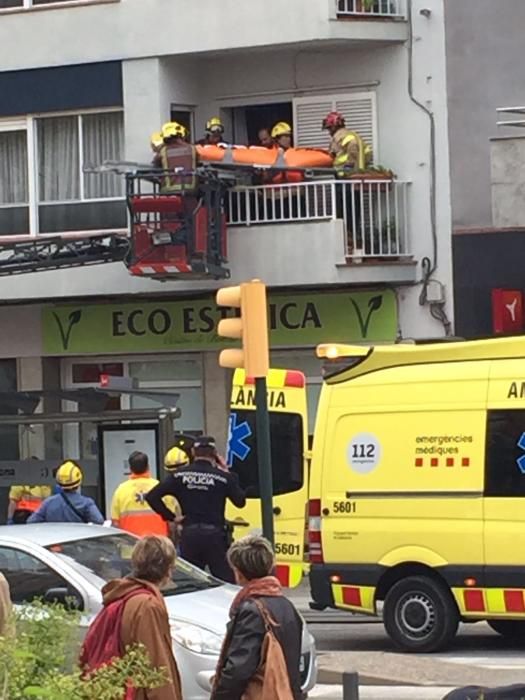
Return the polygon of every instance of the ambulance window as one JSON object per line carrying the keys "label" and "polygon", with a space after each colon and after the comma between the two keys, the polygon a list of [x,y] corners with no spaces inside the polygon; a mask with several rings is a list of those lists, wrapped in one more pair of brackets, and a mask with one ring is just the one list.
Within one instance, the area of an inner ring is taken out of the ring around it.
{"label": "ambulance window", "polygon": [[525,410],[496,410],[488,412],[485,488],[485,495],[495,497],[525,497]]}
{"label": "ambulance window", "polygon": [[[271,450],[274,494],[278,495],[300,490],[303,484],[303,422],[300,414],[281,412],[270,412]],[[248,498],[259,498],[256,434],[256,412],[239,410],[231,413],[233,421],[233,439],[230,437],[230,460],[232,464],[232,470],[238,474],[241,486],[247,491]]]}

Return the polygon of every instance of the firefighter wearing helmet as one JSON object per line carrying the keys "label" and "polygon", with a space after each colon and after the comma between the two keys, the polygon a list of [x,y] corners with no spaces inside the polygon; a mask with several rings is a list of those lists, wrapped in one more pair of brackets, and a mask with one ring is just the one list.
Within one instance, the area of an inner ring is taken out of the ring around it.
{"label": "firefighter wearing helmet", "polygon": [[322,123],[322,130],[328,130],[331,138],[329,149],[334,159],[333,163],[336,168],[341,167],[356,172],[365,170],[368,163],[371,158],[371,149],[365,142],[358,133],[347,128],[343,115],[338,112],[331,112],[325,118]]}
{"label": "firefighter wearing helmet", "polygon": [[[164,124],[160,132],[163,142],[153,160],[153,165],[167,171],[173,171],[173,175],[166,173],[162,180],[161,194],[183,194],[196,195],[198,188],[198,182],[195,172],[197,165],[197,156],[195,147],[187,142],[188,134],[187,128],[178,122],[172,121]],[[181,175],[176,172],[183,171],[188,174]]]}
{"label": "firefighter wearing helmet", "polygon": [[73,460],[66,460],[57,469],[55,478],[60,491],[44,500],[42,504],[28,519],[27,523],[52,522],[64,522],[104,524],[104,519],[93,499],[82,495],[79,491],[83,478],[82,470],[77,462]]}
{"label": "firefighter wearing helmet", "polygon": [[271,132],[271,136],[275,143],[281,148],[285,151],[292,147],[293,138],[291,125],[286,122],[282,121],[274,125]]}
{"label": "firefighter wearing helmet", "polygon": [[222,147],[226,147],[227,145],[224,141],[224,126],[220,117],[215,116],[209,119],[206,123],[206,133],[204,138],[198,141],[198,145],[210,145]]}

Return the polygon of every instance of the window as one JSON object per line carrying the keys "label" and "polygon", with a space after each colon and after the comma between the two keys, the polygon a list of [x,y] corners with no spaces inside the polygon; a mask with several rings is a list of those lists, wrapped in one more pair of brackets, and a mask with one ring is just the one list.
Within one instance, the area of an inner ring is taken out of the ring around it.
{"label": "window", "polygon": [[489,497],[525,497],[525,450],[519,444],[525,435],[525,410],[496,410],[488,412],[485,478],[485,495]]}
{"label": "window", "polygon": [[123,157],[123,116],[121,112],[72,116],[46,117],[37,120],[39,179],[39,197],[41,202],[59,202],[120,197],[123,193],[123,185],[122,178],[115,174],[109,173],[100,174],[83,172],[84,167],[100,166],[105,160],[117,160]]}
{"label": "window", "polygon": [[0,130],[0,152],[2,156],[0,160],[0,235],[29,233],[29,205],[28,162],[27,133],[25,127],[12,129]]}
{"label": "window", "polygon": [[[102,579],[107,582],[114,578],[118,578],[128,575],[131,570],[131,553],[137,541],[135,537],[125,534],[119,535],[109,535],[54,544],[47,547],[50,551],[75,562],[88,570],[90,574]],[[164,596],[175,595],[213,588],[221,584],[212,577],[178,558],[172,576],[172,581],[162,588],[162,592]]]}
{"label": "window", "polygon": [[296,146],[316,146],[327,147],[329,142],[329,134],[321,128],[323,119],[330,111],[339,111],[344,115],[347,127],[358,132],[362,137],[372,148],[374,155],[377,155],[376,95],[372,92],[364,93],[351,93],[332,96],[324,96],[297,98],[293,100],[294,114],[294,129]]}
{"label": "window", "polygon": [[[150,360],[129,362],[129,376],[137,381],[139,389],[166,390],[171,394],[176,393],[181,394],[177,405],[181,410],[181,416],[177,421],[177,429],[184,431],[199,431],[203,429],[204,422],[203,417],[202,369],[200,356],[181,356],[175,359],[155,361]],[[146,397],[131,396],[131,409],[152,408],[160,406],[160,402]]]}
{"label": "window", "polygon": [[60,4],[66,2],[71,2],[71,0],[0,0],[0,10],[10,8],[23,8],[27,9],[33,6],[49,5],[56,4]]}
{"label": "window", "polygon": [[89,167],[101,165],[105,160],[121,160],[124,153],[123,115],[120,110],[76,115],[64,115],[34,118],[30,116],[16,121],[0,121],[0,235],[50,233],[71,231],[123,229],[127,227],[127,216],[124,198],[124,178],[114,173],[85,172]]}
{"label": "window", "polygon": [[306,378],[308,421],[308,434],[313,435],[320,393],[323,381],[321,373],[321,367],[320,362],[315,355],[313,349],[302,351],[293,350],[287,351],[275,351],[271,353],[271,367],[302,371]]}
{"label": "window", "polygon": [[[300,414],[280,412],[270,412],[271,454],[273,481],[273,495],[279,495],[301,490],[303,483],[303,424]],[[243,461],[234,456],[232,470],[238,474],[241,487],[247,491],[247,496],[251,498],[259,498],[258,481],[258,467],[256,437],[256,412],[240,410],[235,412],[237,425],[247,422],[250,429],[250,437],[246,441],[251,450]]]}
{"label": "window", "polygon": [[101,173],[85,172],[85,168],[100,166],[105,160],[120,160],[123,156],[123,113],[113,112],[66,116],[37,118],[38,191],[40,205],[38,211],[39,233],[51,233],[65,231],[120,228],[125,228],[127,224],[126,208],[123,199],[124,183],[122,177],[113,173]]}
{"label": "window", "polygon": [[12,602],[16,604],[28,603],[37,598],[43,598],[48,590],[52,588],[66,588],[81,601],[83,596],[77,591],[59,574],[39,559],[25,552],[9,547],[0,547],[0,569],[9,583]]}

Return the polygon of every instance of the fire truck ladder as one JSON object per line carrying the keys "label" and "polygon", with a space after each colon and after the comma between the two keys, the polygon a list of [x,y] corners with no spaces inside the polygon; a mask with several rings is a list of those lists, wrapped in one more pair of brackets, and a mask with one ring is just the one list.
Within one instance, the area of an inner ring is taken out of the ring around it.
{"label": "fire truck ladder", "polygon": [[0,247],[0,276],[4,276],[56,269],[124,261],[129,250],[129,240],[125,234],[110,233],[101,235],[89,235],[83,238],[64,238],[60,237],[2,243]]}

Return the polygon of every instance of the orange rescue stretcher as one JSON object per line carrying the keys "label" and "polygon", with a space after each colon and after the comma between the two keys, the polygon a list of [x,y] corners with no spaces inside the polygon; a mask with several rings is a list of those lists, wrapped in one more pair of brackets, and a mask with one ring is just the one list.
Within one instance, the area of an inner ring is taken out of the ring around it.
{"label": "orange rescue stretcher", "polygon": [[333,168],[333,159],[328,151],[317,148],[291,148],[285,151],[277,147],[271,148],[256,146],[233,146],[223,147],[211,145],[197,145],[198,158],[202,162],[207,162],[242,165],[249,165],[265,167],[281,167],[306,169],[311,168]]}

